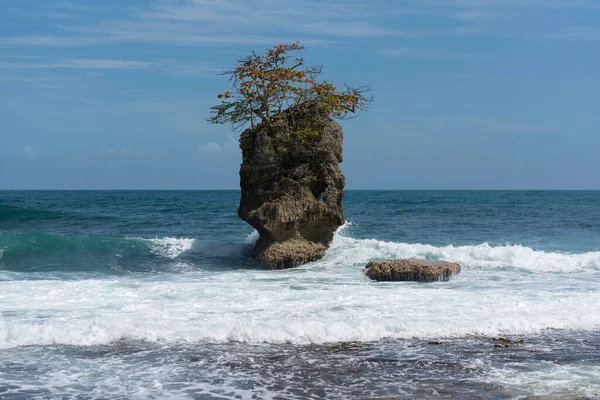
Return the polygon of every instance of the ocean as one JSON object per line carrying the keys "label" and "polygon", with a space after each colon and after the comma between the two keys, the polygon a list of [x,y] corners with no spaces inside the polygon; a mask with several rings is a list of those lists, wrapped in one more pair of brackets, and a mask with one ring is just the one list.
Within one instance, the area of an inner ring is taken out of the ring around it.
{"label": "ocean", "polygon": [[[325,259],[292,270],[266,271],[249,257],[257,233],[237,216],[239,191],[0,191],[0,398],[79,399],[315,399],[494,398],[600,398],[600,191],[347,191],[344,204],[347,223],[337,232]],[[370,260],[402,258],[441,259],[461,263],[463,271],[447,283],[370,282],[361,271]]]}

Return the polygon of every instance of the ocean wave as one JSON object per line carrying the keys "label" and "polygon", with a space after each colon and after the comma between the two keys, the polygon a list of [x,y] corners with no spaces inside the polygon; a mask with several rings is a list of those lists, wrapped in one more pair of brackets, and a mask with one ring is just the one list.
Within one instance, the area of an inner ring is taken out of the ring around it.
{"label": "ocean wave", "polygon": [[520,245],[493,246],[487,243],[474,245],[458,246],[451,245],[443,246],[435,246],[427,244],[413,244],[382,241],[373,239],[355,239],[344,235],[350,225],[345,225],[336,235],[327,256],[324,261],[329,264],[365,264],[370,261],[384,259],[421,259],[444,260],[458,263],[467,268],[497,269],[512,268],[541,272],[558,272],[562,273],[579,272],[587,270],[600,270],[600,251],[581,253],[547,252]]}
{"label": "ocean wave", "polygon": [[2,252],[0,259],[0,269],[26,269],[35,270],[42,266],[44,270],[49,270],[66,264],[83,269],[93,268],[95,260],[125,259],[137,259],[147,254],[149,250],[147,244],[143,242],[130,242],[120,238],[105,237],[92,235],[70,236],[33,231],[0,231],[0,248]]}
{"label": "ocean wave", "polygon": [[[0,269],[28,271],[48,271],[52,270],[71,271],[102,269],[108,268],[112,270],[134,269],[139,271],[161,269],[161,264],[174,262],[183,257],[187,260],[202,257],[232,258],[249,256],[253,244],[258,236],[257,232],[250,234],[245,242],[220,242],[188,238],[179,238],[171,237],[148,239],[136,237],[115,237],[92,235],[64,235],[33,231],[20,231],[0,230]],[[153,267],[144,266],[144,264],[153,263]]]}
{"label": "ocean wave", "polygon": [[[120,238],[92,235],[72,236],[31,231],[0,231],[0,269],[19,269],[23,266],[44,265],[46,269],[60,266],[77,264],[86,270],[85,264],[93,264],[96,260],[101,265],[143,262],[150,260],[160,264],[160,260],[170,261],[182,259],[191,260],[200,257],[229,258],[251,257],[251,248],[260,236],[255,230],[241,242],[223,242],[181,237],[147,238],[131,237]],[[566,273],[600,270],[600,251],[580,253],[550,252],[515,244],[494,246],[487,243],[459,246],[435,246],[427,244],[390,242],[372,239],[356,239],[347,235],[352,223],[347,223],[337,231],[326,257],[317,264],[326,266],[337,265],[349,266],[364,265],[370,261],[384,259],[408,259],[423,258],[456,262],[468,269],[498,269],[511,268],[535,272]]]}
{"label": "ocean wave", "polygon": [[236,243],[234,242],[219,242],[197,239],[168,237],[151,239],[133,238],[139,240],[143,240],[151,244],[152,252],[163,257],[171,259],[175,259],[185,255],[200,255],[210,257],[238,257],[249,256],[253,245],[255,244],[259,237],[259,233],[255,230],[249,234],[243,242]]}
{"label": "ocean wave", "polygon": [[[337,233],[325,258],[302,268],[276,272],[257,269],[200,270],[185,257],[246,257],[257,238],[255,231],[240,243],[217,243],[188,238],[114,239],[118,243],[140,248],[164,264],[179,265],[180,274],[170,273],[157,280],[151,274],[72,280],[0,280],[0,348],[54,344],[86,345],[107,344],[123,339],[174,342],[324,343],[343,341],[372,341],[387,338],[434,338],[473,335],[522,334],[539,332],[546,329],[573,329],[585,331],[600,329],[600,294],[588,280],[582,281],[572,274],[556,277],[557,273],[587,271],[595,275],[600,265],[600,255],[596,252],[577,254],[544,252],[517,245],[437,246],[354,239],[347,236],[347,226]],[[370,260],[384,258],[420,258],[445,259],[462,263],[465,271],[457,278],[444,284],[382,284],[369,281],[362,272],[362,267]],[[49,238],[43,236],[34,236],[47,244],[55,240],[76,240],[72,238]],[[523,279],[522,270],[532,272],[536,277]],[[11,254],[9,245],[2,258]],[[114,249],[115,244],[109,241],[106,246]],[[488,270],[495,270],[493,279]]]}
{"label": "ocean wave", "polygon": [[536,333],[549,329],[596,330],[600,328],[600,316],[597,305],[600,300],[598,291],[569,292],[556,288],[526,283],[518,287],[489,285],[484,290],[471,288],[464,284],[426,285],[382,285],[372,283],[362,277],[359,268],[350,268],[342,276],[337,272],[321,271],[317,280],[313,272],[289,271],[275,273],[258,270],[220,274],[175,275],[166,280],[114,279],[92,279],[76,281],[32,281],[0,282],[0,348],[54,344],[87,345],[107,344],[124,339],[160,342],[206,342],[289,343],[302,344],[347,341],[373,341],[388,338],[446,338],[473,335],[510,335]]}
{"label": "ocean wave", "polygon": [[146,239],[150,244],[153,253],[169,259],[175,259],[184,256],[202,255],[208,257],[241,257],[249,255],[252,245],[250,242],[237,243],[217,242],[197,239],[165,237],[167,238]]}

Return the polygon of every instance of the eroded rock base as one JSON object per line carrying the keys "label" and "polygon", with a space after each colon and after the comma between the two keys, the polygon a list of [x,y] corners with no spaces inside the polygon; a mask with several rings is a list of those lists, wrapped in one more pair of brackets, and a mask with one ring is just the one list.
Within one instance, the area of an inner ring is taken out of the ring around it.
{"label": "eroded rock base", "polygon": [[267,268],[273,270],[293,268],[307,263],[312,262],[324,257],[327,248],[323,244],[311,242],[301,239],[292,239],[281,243],[273,243],[265,249],[255,248],[255,258]]}

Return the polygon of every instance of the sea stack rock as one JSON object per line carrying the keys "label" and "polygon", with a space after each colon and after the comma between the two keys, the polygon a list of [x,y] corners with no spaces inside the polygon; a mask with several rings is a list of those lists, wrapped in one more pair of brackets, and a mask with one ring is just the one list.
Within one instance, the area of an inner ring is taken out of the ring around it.
{"label": "sea stack rock", "polygon": [[458,264],[442,261],[420,260],[394,260],[392,261],[376,261],[368,263],[364,271],[370,279],[380,281],[416,281],[420,282],[447,281],[452,276],[459,273],[462,267]]}
{"label": "sea stack rock", "polygon": [[315,104],[303,104],[284,111],[269,123],[264,122],[243,132],[240,139],[243,161],[240,170],[241,200],[238,215],[257,230],[260,236],[254,250],[255,258],[269,269],[281,269],[294,267],[323,257],[336,229],[344,223],[342,202],[345,179],[338,165],[342,160],[342,149],[343,135],[341,126]]}

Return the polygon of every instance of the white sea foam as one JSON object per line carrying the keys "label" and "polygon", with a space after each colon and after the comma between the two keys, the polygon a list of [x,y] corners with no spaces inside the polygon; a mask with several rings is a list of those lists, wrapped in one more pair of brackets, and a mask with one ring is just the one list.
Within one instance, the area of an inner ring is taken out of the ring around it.
{"label": "white sea foam", "polygon": [[146,239],[151,243],[151,249],[154,253],[167,258],[175,259],[185,254],[196,254],[211,257],[237,257],[245,255],[254,242],[252,242],[258,239],[258,233],[255,240],[251,233],[245,243],[238,243],[216,242],[198,239],[165,237],[167,238]]}
{"label": "white sea foam", "polygon": [[[151,243],[152,251],[157,254],[161,255],[168,258],[176,258],[184,252],[189,250],[193,247],[195,239],[185,238],[179,238],[165,237],[167,238],[146,239]],[[135,238],[133,239],[140,240],[139,238]]]}
{"label": "white sea foam", "polygon": [[479,378],[483,382],[497,385],[500,381],[506,389],[508,395],[512,398],[526,398],[530,396],[539,396],[543,398],[596,398],[600,391],[600,364],[565,363],[563,364],[550,361],[531,360],[512,364],[498,366]]}
{"label": "white sea foam", "polygon": [[338,234],[335,237],[328,255],[328,262],[334,264],[363,264],[375,259],[414,259],[418,258],[439,259],[461,263],[462,267],[487,269],[502,268],[515,268],[532,271],[549,272],[579,272],[587,270],[600,270],[600,251],[596,251],[576,254],[542,251],[519,245],[492,246],[487,243],[469,246],[457,246],[449,245],[440,247],[424,244],[414,244],[387,242],[370,239],[364,240],[355,239]]}
{"label": "white sea foam", "polygon": [[121,339],[137,339],[155,341],[265,342],[318,343],[355,340],[368,341],[386,338],[437,337],[453,337],[474,334],[496,335],[501,333],[518,334],[538,332],[546,328],[590,330],[600,328],[600,296],[597,292],[567,293],[558,291],[489,289],[485,290],[460,289],[450,284],[426,287],[378,285],[366,282],[359,278],[334,280],[327,285],[315,283],[316,273],[305,280],[289,279],[269,282],[268,276],[256,274],[250,280],[239,275],[216,279],[188,278],[166,282],[140,282],[105,280],[94,280],[71,282],[0,282],[4,294],[12,286],[10,294],[2,296],[1,304],[3,311],[0,321],[0,348],[28,345],[53,344],[91,345],[108,343]]}
{"label": "white sea foam", "polygon": [[254,245],[258,240],[260,236],[257,230],[254,230],[253,232],[248,235],[245,241],[246,244],[250,245]]}
{"label": "white sea foam", "polygon": [[[487,243],[467,246],[434,246],[426,244],[416,244],[389,242],[372,239],[353,239],[343,234],[352,225],[349,221],[337,231],[327,257],[322,263],[328,265],[353,265],[364,264],[375,259],[410,259],[421,258],[446,260],[460,263],[463,267],[486,269],[511,268],[543,272],[579,272],[587,270],[600,270],[600,251],[595,251],[575,254],[537,250],[521,245],[492,246]],[[214,242],[189,238],[165,238],[147,239],[151,244],[152,251],[165,257],[174,259],[185,253],[190,253],[218,257],[242,256],[247,254],[250,247],[255,244],[259,237],[258,231],[254,230],[243,243]]]}
{"label": "white sea foam", "polygon": [[122,278],[115,280],[0,282],[0,307],[3,311],[0,320],[0,348],[41,344],[64,344],[85,345],[109,343],[123,338],[156,341],[266,342],[319,343],[351,340],[368,341],[386,338],[439,337],[453,337],[471,334],[517,334],[538,332],[546,328],[592,330],[600,328],[600,294],[596,291],[575,292],[559,285],[547,289],[524,284],[504,286],[496,281],[488,282],[468,272],[454,282],[434,285],[394,284],[379,284],[366,281],[358,268],[337,274],[307,270],[268,274],[261,271],[221,273],[214,276],[186,274],[163,282]]}

